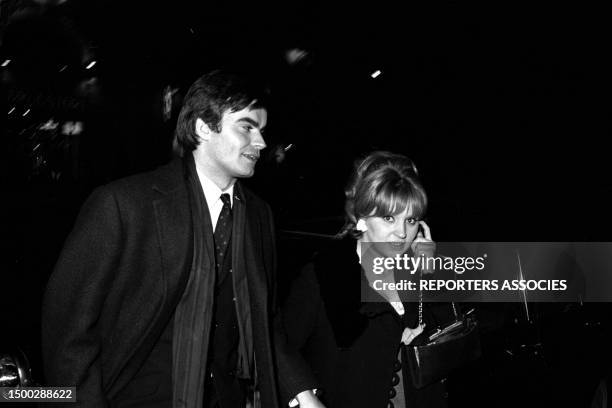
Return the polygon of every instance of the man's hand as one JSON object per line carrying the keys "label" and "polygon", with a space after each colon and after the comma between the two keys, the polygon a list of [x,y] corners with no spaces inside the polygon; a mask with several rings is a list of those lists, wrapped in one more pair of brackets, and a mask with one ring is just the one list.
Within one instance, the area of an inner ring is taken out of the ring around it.
{"label": "man's hand", "polygon": [[422,324],[413,329],[409,328],[405,328],[403,332],[401,342],[406,345],[409,345],[416,337],[422,333],[425,326],[425,324]]}
{"label": "man's hand", "polygon": [[312,390],[308,390],[300,393],[296,396],[300,408],[326,408],[320,401]]}

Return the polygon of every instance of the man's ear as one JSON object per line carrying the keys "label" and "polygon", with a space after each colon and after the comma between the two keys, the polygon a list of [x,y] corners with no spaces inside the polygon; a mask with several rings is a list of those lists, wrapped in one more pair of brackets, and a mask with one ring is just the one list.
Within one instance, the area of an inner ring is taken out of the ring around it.
{"label": "man's ear", "polygon": [[204,140],[206,141],[210,139],[211,135],[214,132],[210,128],[201,118],[197,118],[195,124],[195,132],[199,139]]}

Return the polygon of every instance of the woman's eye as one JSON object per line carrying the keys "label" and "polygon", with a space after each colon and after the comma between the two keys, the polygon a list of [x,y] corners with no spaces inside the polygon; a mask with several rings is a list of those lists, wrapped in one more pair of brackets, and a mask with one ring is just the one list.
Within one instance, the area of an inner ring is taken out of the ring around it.
{"label": "woman's eye", "polygon": [[406,221],[411,225],[415,225],[418,221],[414,218],[411,218]]}
{"label": "woman's eye", "polygon": [[385,221],[390,223],[394,222],[394,217],[389,215],[388,216],[384,216],[383,219]]}

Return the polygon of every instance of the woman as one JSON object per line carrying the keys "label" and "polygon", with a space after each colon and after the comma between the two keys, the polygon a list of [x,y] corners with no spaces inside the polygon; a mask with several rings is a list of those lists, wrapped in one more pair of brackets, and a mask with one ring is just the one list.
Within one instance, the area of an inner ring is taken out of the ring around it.
{"label": "woman", "polygon": [[[346,407],[382,408],[387,407],[446,407],[444,387],[440,382],[417,391],[412,385],[408,368],[402,357],[401,345],[411,343],[424,329],[418,325],[417,303],[402,303],[398,292],[375,290],[373,274],[365,267],[366,247],[376,255],[389,256],[399,253],[415,254],[415,249],[433,245],[429,226],[422,220],[427,207],[427,196],[418,178],[416,169],[410,160],[402,155],[379,151],[372,153],[358,163],[346,190],[345,210],[347,219],[339,240],[307,265],[293,284],[284,308],[284,319],[290,342],[301,351],[321,383],[324,401],[329,408]],[[393,272],[379,275],[382,280],[393,280]],[[364,303],[364,295],[377,301]]]}

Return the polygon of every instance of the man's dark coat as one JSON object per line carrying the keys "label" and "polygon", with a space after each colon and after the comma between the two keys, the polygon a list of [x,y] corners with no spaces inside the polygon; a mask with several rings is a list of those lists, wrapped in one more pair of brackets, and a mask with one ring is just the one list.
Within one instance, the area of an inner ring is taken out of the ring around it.
{"label": "man's dark coat", "polygon": [[[182,160],[176,160],[159,169],[117,181],[95,190],[84,205],[51,277],[44,297],[42,330],[44,367],[48,385],[77,386],[78,405],[87,407],[114,406],[120,390],[133,379],[171,318],[188,280],[193,252],[192,222]],[[281,397],[284,404],[297,393],[313,386],[296,354],[288,349],[275,315],[274,291],[276,259],[272,217],[269,206],[237,182],[235,189],[234,209],[233,266],[246,272],[253,332],[253,343],[262,407],[276,407]],[[208,216],[205,227],[211,233],[206,245],[207,273],[214,273],[214,253],[212,249],[212,228]],[[207,301],[212,302],[213,288],[209,288]],[[279,377],[280,398],[275,385]],[[207,310],[206,321],[210,321],[211,310]]]}

